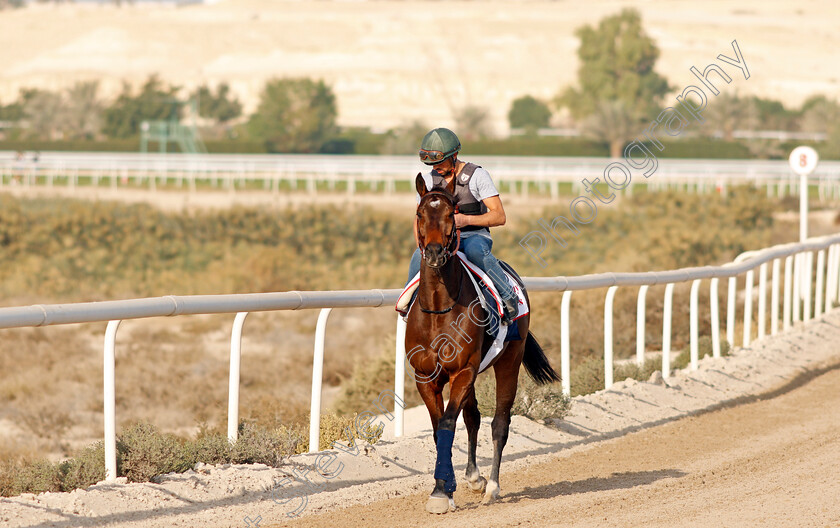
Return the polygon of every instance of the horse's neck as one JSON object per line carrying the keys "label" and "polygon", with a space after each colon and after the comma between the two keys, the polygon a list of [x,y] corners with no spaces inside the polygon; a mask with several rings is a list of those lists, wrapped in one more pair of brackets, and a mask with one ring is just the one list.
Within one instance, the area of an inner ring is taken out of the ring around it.
{"label": "horse's neck", "polygon": [[430,310],[443,310],[449,307],[456,301],[460,291],[460,283],[463,278],[463,267],[457,255],[453,255],[439,271],[426,265],[425,262],[421,262],[420,281],[418,291],[418,297],[425,309]]}

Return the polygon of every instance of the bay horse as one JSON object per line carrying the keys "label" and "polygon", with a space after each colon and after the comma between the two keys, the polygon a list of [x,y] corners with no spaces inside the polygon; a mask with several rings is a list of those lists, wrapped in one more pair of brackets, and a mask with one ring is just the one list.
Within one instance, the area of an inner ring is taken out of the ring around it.
{"label": "bay horse", "polygon": [[[429,412],[437,453],[434,488],[426,504],[426,510],[432,513],[445,513],[455,509],[453,495],[456,485],[451,456],[456,420],[463,409],[469,442],[466,478],[471,490],[484,493],[482,503],[490,504],[500,496],[499,475],[502,453],[508,437],[512,406],[516,395],[520,365],[524,363],[527,371],[537,384],[543,384],[559,380],[535,338],[529,331],[529,315],[522,316],[512,323],[518,325],[519,335],[527,338],[508,342],[492,364],[496,382],[496,407],[492,427],[494,453],[489,482],[481,476],[476,463],[476,448],[480,417],[474,386],[480,363],[493,341],[476,313],[484,315],[471,280],[456,254],[461,239],[455,223],[454,179],[445,187],[435,187],[429,192],[422,177],[419,173],[415,183],[421,199],[417,208],[418,239],[422,256],[418,295],[407,316],[406,348],[418,390]],[[451,383],[449,403],[444,407],[442,392],[447,382]]]}

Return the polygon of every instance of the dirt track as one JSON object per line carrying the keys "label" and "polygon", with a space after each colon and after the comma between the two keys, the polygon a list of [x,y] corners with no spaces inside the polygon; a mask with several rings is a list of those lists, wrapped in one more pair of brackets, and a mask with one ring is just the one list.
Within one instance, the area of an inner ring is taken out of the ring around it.
{"label": "dirt track", "polygon": [[840,527],[840,479],[836,476],[840,463],[840,364],[806,375],[759,400],[686,419],[593,445],[590,449],[515,472],[502,472],[502,500],[493,506],[480,506],[480,496],[461,489],[455,494],[459,510],[439,517],[424,513],[425,493],[335,511],[278,526],[386,526],[390,527],[437,526],[615,526],[626,527],[741,526]]}

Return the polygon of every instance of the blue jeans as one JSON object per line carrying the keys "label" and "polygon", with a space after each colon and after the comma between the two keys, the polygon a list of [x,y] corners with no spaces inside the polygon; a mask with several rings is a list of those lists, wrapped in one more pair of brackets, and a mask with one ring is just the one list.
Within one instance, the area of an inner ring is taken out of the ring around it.
{"label": "blue jeans", "polygon": [[[477,234],[464,237],[462,233],[459,249],[466,255],[469,260],[490,276],[503,300],[515,298],[515,293],[509,284],[497,260],[491,253],[493,241],[488,237]],[[407,283],[420,271],[421,259],[420,250],[417,248],[411,258]]]}

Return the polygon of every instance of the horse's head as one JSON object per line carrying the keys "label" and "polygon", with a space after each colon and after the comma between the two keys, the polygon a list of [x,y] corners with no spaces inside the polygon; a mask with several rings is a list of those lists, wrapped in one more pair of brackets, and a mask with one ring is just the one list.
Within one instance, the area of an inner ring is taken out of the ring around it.
{"label": "horse's head", "polygon": [[422,175],[418,173],[416,180],[416,189],[421,198],[417,208],[418,239],[422,256],[428,266],[434,268],[441,268],[458,249],[460,235],[456,228],[455,220],[454,179],[444,187],[436,187],[428,191]]}

